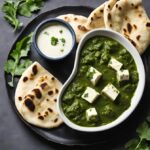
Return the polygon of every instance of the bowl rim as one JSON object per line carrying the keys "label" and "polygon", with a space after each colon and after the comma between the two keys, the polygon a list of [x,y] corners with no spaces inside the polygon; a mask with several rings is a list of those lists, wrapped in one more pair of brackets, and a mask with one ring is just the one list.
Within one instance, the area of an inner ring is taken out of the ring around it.
{"label": "bowl rim", "polygon": [[[142,97],[144,91],[145,83],[145,71],[142,59],[137,50],[130,42],[129,40],[128,40],[119,33],[118,32],[106,29],[95,29],[84,35],[84,36],[81,40],[78,46],[75,58],[75,61],[73,70],[70,76],[63,86],[58,96],[57,109],[60,116],[66,125],[67,125],[71,128],[79,131],[88,132],[93,132],[104,131],[112,128],[120,124],[130,116],[133,112],[139,103]],[[133,58],[137,67],[137,69],[139,77],[139,81],[135,92],[131,100],[131,102],[129,108],[122,113],[117,119],[112,122],[102,126],[94,127],[88,127],[80,126],[74,123],[66,117],[62,109],[61,104],[62,100],[61,100],[64,93],[69,84],[70,84],[76,75],[78,68],[79,59],[80,55],[80,52],[83,46],[87,40],[96,36],[102,36],[109,37],[117,41],[126,48]]]}
{"label": "bowl rim", "polygon": [[[75,47],[76,45],[76,36],[74,31],[70,24],[61,19],[55,18],[49,18],[51,19],[47,19],[41,22],[36,28],[33,34],[33,41],[32,43],[37,52],[43,57],[49,60],[61,60],[68,56],[72,51]],[[70,32],[72,36],[72,46],[69,52],[64,55],[60,57],[55,58],[53,57],[48,56],[43,53],[42,52],[39,48],[37,44],[37,38],[40,32],[41,32],[40,30],[44,25],[49,24],[51,23],[58,23],[66,27]]]}

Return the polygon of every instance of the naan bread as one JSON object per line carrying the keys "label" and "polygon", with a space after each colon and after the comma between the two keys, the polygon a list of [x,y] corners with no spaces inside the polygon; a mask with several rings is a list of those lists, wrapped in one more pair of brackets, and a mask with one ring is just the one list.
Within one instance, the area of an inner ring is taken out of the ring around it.
{"label": "naan bread", "polygon": [[90,29],[100,28],[104,28],[105,27],[104,20],[104,14],[103,16],[104,12],[105,3],[104,3],[92,11],[87,20],[86,29],[87,27],[90,31]]}
{"label": "naan bread", "polygon": [[139,53],[142,54],[146,49],[150,43],[150,21],[148,17],[142,4],[142,0],[118,0],[120,1],[114,0],[109,0],[104,9],[104,19],[106,28],[108,28],[116,31],[121,33],[123,35],[128,39],[130,40],[132,44],[136,47]]}
{"label": "naan bread", "polygon": [[59,126],[62,122],[57,111],[56,105],[57,97],[58,94],[60,89],[61,89],[62,85],[55,77],[42,67],[39,63],[35,62],[25,70],[25,71],[22,75],[18,83],[15,94],[15,104],[19,112],[26,121],[36,126],[46,128],[51,128]]}
{"label": "naan bread", "polygon": [[57,18],[61,19],[67,22],[71,25],[75,32],[76,35],[76,39],[78,43],[79,42],[83,36],[83,35],[89,31],[85,26],[87,22],[87,18],[83,16],[79,15],[70,14],[67,14],[59,16]]}

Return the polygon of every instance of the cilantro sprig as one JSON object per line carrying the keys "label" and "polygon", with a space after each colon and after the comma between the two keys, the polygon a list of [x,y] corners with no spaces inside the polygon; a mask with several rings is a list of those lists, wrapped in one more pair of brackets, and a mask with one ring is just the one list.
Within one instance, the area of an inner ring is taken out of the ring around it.
{"label": "cilantro sprig", "polygon": [[137,129],[136,131],[137,133],[137,137],[133,139],[130,140],[125,146],[126,149],[129,150],[150,150],[150,144],[149,146],[150,138],[150,117],[148,117],[146,121],[141,124]]}
{"label": "cilantro sprig", "polygon": [[22,27],[23,24],[17,19],[17,12],[20,2],[20,1],[15,2],[10,0],[9,1],[5,1],[2,8],[2,11],[5,13],[4,18],[14,27],[14,31],[15,31],[21,27]]}
{"label": "cilantro sprig", "polygon": [[11,80],[8,82],[9,86],[13,87],[14,86],[13,82],[14,84],[14,77],[17,76],[21,76],[22,74],[29,65],[31,65],[32,61],[31,61],[27,58],[25,57],[27,57],[30,50],[30,48],[32,40],[32,34],[33,36],[32,32],[31,34],[25,37],[18,42],[17,41],[15,49],[10,53],[10,54],[9,58],[5,64],[4,68],[5,72],[11,75]]}
{"label": "cilantro sprig", "polygon": [[39,10],[40,10],[43,5],[44,0],[8,0],[4,1],[4,3],[2,7],[2,11],[4,12],[4,17],[8,22],[9,23],[14,27],[14,31],[18,30],[19,29],[23,26],[23,23],[18,19],[18,15],[24,16],[27,17],[31,17],[33,12],[35,12]]}

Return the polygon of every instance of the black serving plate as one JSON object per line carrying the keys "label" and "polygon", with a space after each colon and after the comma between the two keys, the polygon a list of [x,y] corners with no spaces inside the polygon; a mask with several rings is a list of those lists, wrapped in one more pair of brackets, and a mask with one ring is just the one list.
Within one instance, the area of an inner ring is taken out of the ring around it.
{"label": "black serving plate", "polygon": [[[7,87],[7,91],[9,96],[10,101],[14,109],[23,122],[31,129],[36,133],[47,140],[50,141],[61,144],[66,145],[89,145],[96,144],[100,143],[100,144],[111,141],[116,140],[119,142],[121,140],[120,137],[124,137],[128,138],[130,136],[128,136],[130,132],[135,130],[135,129],[139,123],[145,116],[148,112],[148,108],[150,108],[150,99],[149,101],[150,95],[149,91],[150,75],[150,51],[146,50],[148,51],[143,55],[143,60],[145,65],[146,73],[146,86],[144,94],[140,104],[134,113],[125,121],[120,125],[112,129],[106,131],[95,133],[89,133],[79,132],[72,129],[68,127],[64,124],[57,128],[51,129],[44,129],[36,127],[27,123],[20,115],[17,111],[14,98],[15,90],[18,80],[18,78],[15,78],[15,88],[12,88],[7,85],[7,83],[10,77],[9,75],[5,74],[5,78]],[[42,58],[32,46],[31,49],[29,56],[32,61],[37,61],[44,67],[60,80],[63,83],[67,80],[70,75],[73,68],[76,49],[68,56],[64,59],[60,61],[49,61]],[[37,26],[43,21],[46,19],[51,18],[57,17],[57,16],[65,14],[72,13],[80,15],[88,16],[93,9],[89,7],[81,6],[72,6],[67,7],[63,7],[46,12],[40,15],[34,19],[27,25],[23,31],[19,36],[13,45],[11,51],[15,46],[17,41],[21,40],[20,39],[34,31]]]}

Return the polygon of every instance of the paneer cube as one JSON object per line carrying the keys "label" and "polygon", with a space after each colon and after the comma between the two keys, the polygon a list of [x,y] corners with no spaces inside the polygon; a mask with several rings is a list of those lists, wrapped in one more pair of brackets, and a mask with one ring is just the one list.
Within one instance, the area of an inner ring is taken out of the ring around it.
{"label": "paneer cube", "polygon": [[118,91],[114,85],[110,84],[109,84],[102,90],[102,94],[103,93],[109,98],[113,101],[115,101],[115,100],[118,96],[120,92]]}
{"label": "paneer cube", "polygon": [[87,87],[85,91],[82,96],[82,98],[90,103],[94,103],[93,102],[100,94],[95,90],[93,88]]}
{"label": "paneer cube", "polygon": [[102,75],[102,73],[97,70],[93,67],[90,67],[89,72],[90,75],[92,76],[90,80],[93,85],[95,86],[98,82]]}
{"label": "paneer cube", "polygon": [[114,58],[111,58],[110,63],[109,61],[108,67],[109,67],[117,71],[120,70],[123,65],[123,64]]}
{"label": "paneer cube", "polygon": [[86,110],[86,117],[88,121],[91,120],[92,120],[92,118],[97,116],[98,115],[96,110],[93,106],[93,108],[90,108]]}
{"label": "paneer cube", "polygon": [[129,71],[127,70],[118,70],[117,73],[117,78],[119,82],[129,80]]}

